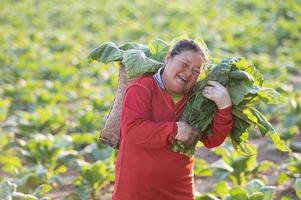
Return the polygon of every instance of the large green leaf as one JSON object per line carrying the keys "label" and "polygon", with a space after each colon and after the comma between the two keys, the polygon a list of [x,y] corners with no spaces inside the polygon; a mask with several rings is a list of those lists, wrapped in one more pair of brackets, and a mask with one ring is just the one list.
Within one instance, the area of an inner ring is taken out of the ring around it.
{"label": "large green leaf", "polygon": [[247,193],[251,193],[260,192],[261,188],[265,185],[264,184],[261,180],[257,179],[254,179],[248,182],[248,183],[244,185],[244,188],[249,192]]}
{"label": "large green leaf", "polygon": [[238,68],[236,69],[241,70],[247,72],[252,78],[255,82],[256,85],[261,86],[264,80],[262,75],[254,66],[250,65],[246,59],[245,58],[241,58],[239,61],[234,63],[235,68]]}
{"label": "large green leaf", "polygon": [[262,135],[264,135],[268,134],[269,136],[272,140],[274,144],[279,150],[284,151],[290,151],[288,147],[285,143],[286,142],[282,141],[279,135],[272,126],[269,122],[264,115],[254,108],[250,108],[252,112],[256,117],[258,121],[262,126],[259,126],[259,129]]}
{"label": "large green leaf", "polygon": [[260,91],[260,87],[259,87],[255,85],[251,82],[247,81],[241,81],[239,82],[233,81],[229,83],[229,87],[228,88],[232,102],[235,105],[237,105],[242,102],[246,95],[251,94],[255,94]]}
{"label": "large green leaf", "polygon": [[132,49],[125,51],[122,59],[122,63],[126,66],[125,67],[126,74],[129,79],[136,77],[145,73],[158,71],[157,70],[164,65],[163,64],[163,63],[153,60],[148,57],[141,51],[135,49]]}
{"label": "large green leaf", "polygon": [[300,199],[301,197],[301,178],[299,178],[297,179],[296,180],[294,185],[296,194]]}
{"label": "large green leaf", "polygon": [[284,103],[286,102],[284,98],[276,91],[274,89],[261,87],[261,90],[257,92],[258,95],[262,101],[268,104],[273,104]]}
{"label": "large green leaf", "polygon": [[143,52],[148,56],[150,56],[150,51],[149,47],[143,44],[142,44],[135,42],[128,42],[126,43],[125,43],[120,46],[119,45],[119,49],[124,50],[122,51],[126,51],[130,49],[134,49],[139,50]]}
{"label": "large green leaf", "polygon": [[92,51],[89,55],[88,58],[90,61],[95,60],[100,61],[98,62],[108,63],[122,59],[123,53],[124,51],[118,48],[116,44],[112,42],[108,42],[103,44],[102,44],[94,49]]}
{"label": "large green leaf", "polygon": [[238,186],[234,186],[229,192],[231,196],[231,200],[248,200],[248,198],[247,191],[243,188]]}
{"label": "large green leaf", "polygon": [[151,54],[150,57],[151,58],[155,60],[163,63],[164,61],[164,59],[169,50],[170,46],[164,41],[160,39],[158,39],[151,41],[148,45],[148,47],[150,51]]}

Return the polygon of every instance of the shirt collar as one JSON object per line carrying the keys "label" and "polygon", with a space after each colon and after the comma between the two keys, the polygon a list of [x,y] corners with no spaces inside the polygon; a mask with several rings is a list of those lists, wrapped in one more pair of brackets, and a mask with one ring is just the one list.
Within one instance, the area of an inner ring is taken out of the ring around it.
{"label": "shirt collar", "polygon": [[162,78],[162,74],[164,67],[159,68],[158,70],[153,76],[157,84],[160,88],[165,90],[165,88]]}
{"label": "shirt collar", "polygon": [[[160,67],[162,68],[159,68],[155,74],[153,76],[157,84],[161,89],[165,90],[166,88],[163,81],[162,76],[162,72],[163,74],[164,67]],[[191,95],[191,94],[193,90],[192,88],[187,94],[190,95]]]}

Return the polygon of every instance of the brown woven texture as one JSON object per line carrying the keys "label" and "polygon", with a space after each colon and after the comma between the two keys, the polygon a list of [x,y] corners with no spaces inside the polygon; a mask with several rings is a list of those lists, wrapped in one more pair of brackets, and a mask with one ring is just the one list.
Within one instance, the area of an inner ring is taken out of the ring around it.
{"label": "brown woven texture", "polygon": [[122,102],[125,91],[128,86],[130,82],[127,78],[125,73],[125,69],[124,65],[120,65],[119,73],[118,86],[116,91],[113,105],[108,115],[104,125],[101,130],[100,137],[99,139],[102,144],[110,145],[112,147],[118,149],[119,142],[120,136],[120,119],[122,106]]}

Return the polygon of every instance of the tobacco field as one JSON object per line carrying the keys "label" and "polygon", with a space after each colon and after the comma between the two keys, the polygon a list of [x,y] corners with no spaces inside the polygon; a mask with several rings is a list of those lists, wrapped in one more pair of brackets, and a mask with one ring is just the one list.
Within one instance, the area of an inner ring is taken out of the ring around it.
{"label": "tobacco field", "polygon": [[250,130],[249,142],[256,154],[248,157],[235,151],[229,139],[220,147],[209,150],[199,144],[195,154],[196,160],[194,169],[196,200],[290,200],[301,199],[301,31],[301,0],[235,0],[231,1],[217,0],[179,0],[171,1],[149,0],[96,0],[64,0],[41,1],[37,0],[0,0],[0,7],[0,200],[19,199],[29,200],[40,199],[80,199],[109,200],[113,189],[114,179],[114,163],[117,151],[98,142],[100,130],[112,105],[118,81],[118,67],[113,64],[103,64],[96,62],[88,63],[88,56],[92,49],[105,42],[112,41],[119,45],[129,41],[146,44],[150,41],[159,38],[168,41],[175,37],[185,34],[192,38],[201,38],[207,43],[211,63],[218,63],[221,59],[231,56],[245,57],[264,75],[264,86],[272,88],[281,94],[284,99],[283,103],[272,105],[260,105],[256,108],[264,114],[289,148],[288,152],[279,151],[269,137],[262,137],[257,130]]}

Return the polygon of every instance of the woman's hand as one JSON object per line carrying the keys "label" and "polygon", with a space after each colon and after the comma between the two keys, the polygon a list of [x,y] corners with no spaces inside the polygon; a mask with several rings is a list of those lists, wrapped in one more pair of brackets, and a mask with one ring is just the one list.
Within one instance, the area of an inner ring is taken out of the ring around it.
{"label": "woman's hand", "polygon": [[177,121],[179,122],[176,122],[178,129],[178,131],[175,137],[176,141],[177,140],[186,146],[188,146],[193,143],[196,138],[198,135],[198,131],[191,126],[186,122],[182,121]]}
{"label": "woman's hand", "polygon": [[218,108],[218,109],[222,109],[232,105],[231,99],[228,91],[223,85],[216,81],[208,81],[203,91],[203,96],[215,102]]}

